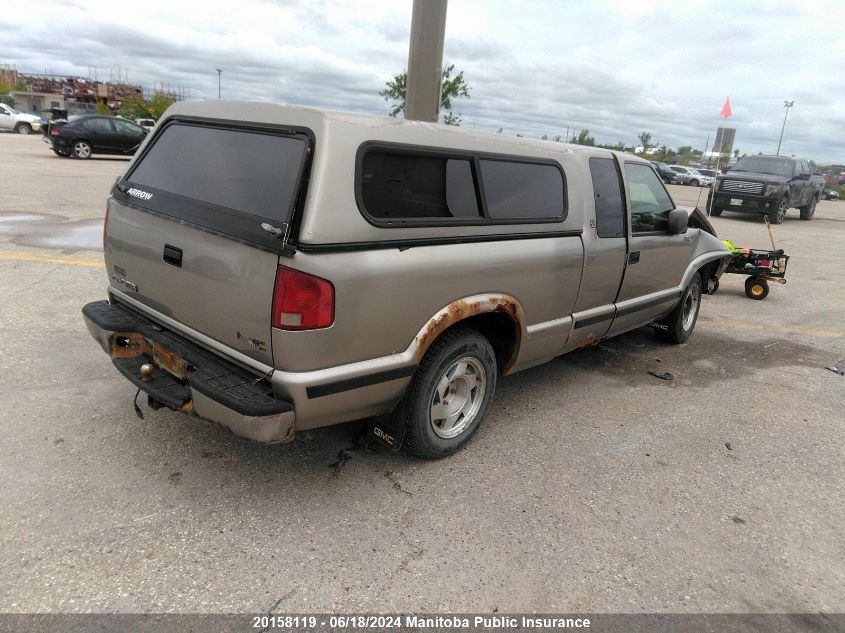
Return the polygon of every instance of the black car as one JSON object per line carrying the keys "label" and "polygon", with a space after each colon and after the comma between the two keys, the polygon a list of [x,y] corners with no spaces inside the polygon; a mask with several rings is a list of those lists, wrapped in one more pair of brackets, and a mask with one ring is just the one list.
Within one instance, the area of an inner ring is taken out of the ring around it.
{"label": "black car", "polygon": [[147,135],[147,131],[132,122],[119,118],[94,115],[84,115],[65,122],[56,121],[51,123],[49,133],[53,151],[60,156],[70,156],[81,159],[87,159],[93,154],[107,154],[132,155]]}
{"label": "black car", "polygon": [[669,184],[681,181],[680,180],[679,174],[673,170],[665,163],[657,161],[651,161],[651,163],[664,183]]}

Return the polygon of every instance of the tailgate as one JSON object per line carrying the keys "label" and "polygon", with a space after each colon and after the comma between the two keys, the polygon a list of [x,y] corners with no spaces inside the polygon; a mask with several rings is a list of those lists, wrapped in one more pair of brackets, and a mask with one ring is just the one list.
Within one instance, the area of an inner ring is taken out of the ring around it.
{"label": "tailgate", "polygon": [[267,130],[172,119],[162,127],[112,191],[106,225],[105,259],[111,287],[152,309],[267,365],[272,365],[271,334],[272,296],[280,255],[296,203],[310,145],[308,136],[293,131]]}

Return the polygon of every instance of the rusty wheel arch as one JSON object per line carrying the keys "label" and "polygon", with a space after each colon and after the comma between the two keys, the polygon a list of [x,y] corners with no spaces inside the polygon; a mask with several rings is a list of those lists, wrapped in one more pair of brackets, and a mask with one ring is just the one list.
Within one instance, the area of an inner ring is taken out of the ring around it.
{"label": "rusty wheel arch", "polygon": [[520,345],[525,331],[525,320],[523,308],[514,297],[502,294],[486,294],[467,297],[452,302],[439,311],[424,325],[415,338],[415,343],[417,348],[416,359],[418,363],[434,341],[450,328],[459,324],[475,329],[488,338],[496,351],[500,374],[507,374],[513,366],[519,353]]}

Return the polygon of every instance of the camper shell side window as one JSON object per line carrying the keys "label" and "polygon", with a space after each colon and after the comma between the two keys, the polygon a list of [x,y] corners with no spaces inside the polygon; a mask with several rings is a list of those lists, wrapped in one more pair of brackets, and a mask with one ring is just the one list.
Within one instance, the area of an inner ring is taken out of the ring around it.
{"label": "camper shell side window", "polygon": [[356,198],[360,212],[369,223],[382,228],[417,226],[452,226],[541,223],[559,223],[566,219],[567,211],[566,177],[558,162],[543,159],[383,143],[369,142],[359,148],[356,163]]}

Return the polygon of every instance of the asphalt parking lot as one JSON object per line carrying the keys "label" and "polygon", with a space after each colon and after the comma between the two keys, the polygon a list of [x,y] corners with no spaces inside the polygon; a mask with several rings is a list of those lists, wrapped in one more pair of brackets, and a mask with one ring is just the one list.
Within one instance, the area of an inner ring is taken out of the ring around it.
{"label": "asphalt parking lot", "polygon": [[[87,612],[366,612],[820,612],[845,612],[845,458],[845,379],[824,366],[845,366],[845,276],[839,272],[845,250],[845,202],[821,202],[811,223],[799,221],[795,210],[773,231],[791,258],[787,286],[774,286],[764,302],[748,300],[740,276],[724,277],[718,294],[704,299],[697,329],[688,345],[667,347],[646,328],[501,380],[491,413],[474,439],[454,457],[432,463],[362,445],[359,424],[299,433],[292,444],[267,447],[244,441],[203,422],[162,410],[138,419],[131,408],[134,391],[86,332],[79,312],[84,303],[105,297],[106,277],[100,263],[101,220],[109,187],[126,166],[126,159],[102,158],[83,161],[57,158],[38,137],[0,136],[0,416],[4,437],[0,447],[0,612],[82,611]],[[768,248],[766,228],[752,217],[728,214],[712,220],[721,237],[746,246]],[[700,189],[670,186],[677,203],[695,204]],[[668,383],[647,374],[650,369],[670,371],[676,379]]]}

